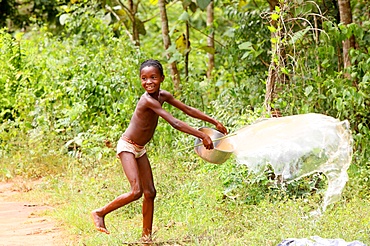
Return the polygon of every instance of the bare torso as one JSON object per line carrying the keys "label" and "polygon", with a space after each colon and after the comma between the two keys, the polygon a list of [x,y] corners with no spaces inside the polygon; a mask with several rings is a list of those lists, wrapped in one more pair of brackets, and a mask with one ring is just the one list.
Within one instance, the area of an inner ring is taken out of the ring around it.
{"label": "bare torso", "polygon": [[175,99],[172,94],[164,90],[159,90],[150,94],[147,92],[142,95],[137,105],[129,125],[124,134],[124,136],[135,142],[136,144],[144,146],[150,141],[153,136],[158,123],[158,118],[161,117],[169,123],[173,127],[178,130],[202,139],[204,145],[208,149],[213,149],[213,143],[210,137],[206,134],[198,130],[191,127],[182,121],[175,118],[168,112],[162,108],[163,103],[166,102],[182,111],[192,117],[214,124],[218,130],[225,134],[228,134],[226,128],[216,120],[208,116],[199,110],[184,104],[178,100]]}
{"label": "bare torso", "polygon": [[144,146],[150,141],[153,136],[158,123],[159,115],[154,112],[149,106],[148,108],[148,103],[153,103],[153,100],[155,100],[162,106],[165,100],[161,95],[161,92],[158,93],[158,99],[155,98],[146,93],[143,94],[138,102],[135,110],[132,117],[129,125],[124,134],[128,138],[138,144]]}

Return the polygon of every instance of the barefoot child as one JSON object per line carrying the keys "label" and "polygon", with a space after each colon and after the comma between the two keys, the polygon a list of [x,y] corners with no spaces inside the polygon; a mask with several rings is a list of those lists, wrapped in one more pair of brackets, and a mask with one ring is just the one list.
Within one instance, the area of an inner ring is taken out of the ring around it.
{"label": "barefoot child", "polygon": [[107,214],[129,203],[138,199],[144,194],[142,210],[143,218],[143,227],[142,236],[144,240],[150,240],[152,228],[154,205],[154,199],[156,195],[153,179],[151,167],[146,153],[145,146],[153,136],[157,125],[159,116],[166,120],[173,127],[178,130],[192,135],[201,139],[204,145],[208,149],[212,149],[213,145],[212,141],[208,135],[191,127],[185,123],[175,118],[161,107],[166,102],[181,110],[189,116],[214,124],[218,130],[227,135],[227,130],[221,123],[205,114],[197,109],[186,105],[173,97],[169,92],[160,89],[160,85],[164,78],[162,65],[156,60],[147,60],[141,64],[140,71],[140,78],[142,86],[146,91],[139,100],[129,125],[118,142],[117,147],[117,154],[122,164],[123,168],[131,187],[130,191],[121,195],[101,208],[92,211],[92,217],[97,230],[109,234],[109,232],[106,228],[104,219]]}

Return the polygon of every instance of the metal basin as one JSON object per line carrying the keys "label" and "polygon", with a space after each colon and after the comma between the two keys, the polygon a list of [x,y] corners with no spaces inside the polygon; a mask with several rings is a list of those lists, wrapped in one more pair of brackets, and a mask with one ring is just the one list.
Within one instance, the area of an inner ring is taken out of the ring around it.
{"label": "metal basin", "polygon": [[[221,164],[225,162],[230,156],[233,152],[234,151],[234,147],[230,139],[226,138],[219,140],[213,141],[214,147],[214,149],[208,150],[202,144],[202,140],[198,138],[195,141],[195,145],[194,149],[197,154],[203,159],[208,162],[216,164]],[[204,127],[203,127],[198,129],[198,130],[203,132],[209,136],[213,140],[221,138],[225,136],[225,135],[218,131],[210,128]]]}

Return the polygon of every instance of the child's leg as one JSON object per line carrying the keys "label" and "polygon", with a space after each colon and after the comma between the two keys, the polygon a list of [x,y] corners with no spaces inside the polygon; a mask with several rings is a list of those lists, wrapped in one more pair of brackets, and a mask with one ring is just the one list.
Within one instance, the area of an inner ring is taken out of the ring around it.
{"label": "child's leg", "polygon": [[143,203],[142,211],[143,215],[143,229],[142,236],[144,240],[149,240],[152,232],[152,228],[154,208],[154,200],[156,195],[156,191],[154,185],[152,172],[150,164],[146,154],[144,154],[141,158],[137,159],[140,178],[144,196]]}
{"label": "child's leg", "polygon": [[92,211],[92,215],[94,223],[97,229],[102,232],[109,234],[109,231],[106,229],[104,219],[107,214],[129,203],[138,199],[142,196],[142,191],[139,174],[138,164],[132,153],[126,152],[121,152],[119,155],[124,171],[129,182],[130,182],[131,188],[130,192],[128,192],[119,196],[115,199],[103,207]]}

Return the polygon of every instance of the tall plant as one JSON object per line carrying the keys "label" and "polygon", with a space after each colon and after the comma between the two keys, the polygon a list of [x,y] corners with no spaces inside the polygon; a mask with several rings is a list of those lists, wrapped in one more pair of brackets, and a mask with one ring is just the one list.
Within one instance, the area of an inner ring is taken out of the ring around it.
{"label": "tall plant", "polygon": [[[339,118],[349,119],[355,136],[368,136],[369,124],[368,120],[369,116],[366,109],[369,104],[368,97],[369,93],[367,67],[362,61],[368,57],[366,48],[369,44],[366,38],[369,34],[368,23],[345,25],[339,22],[332,16],[324,16],[319,5],[312,2],[303,3],[299,1],[281,4],[269,18],[276,18],[278,25],[269,27],[270,31],[278,34],[274,40],[276,44],[272,59],[278,66],[274,68],[274,72],[286,76],[289,82],[275,81],[280,84],[272,88],[278,94],[271,102],[271,107],[279,110],[284,114],[291,114],[313,112],[324,113]],[[350,50],[351,58],[351,65],[344,71],[342,65],[342,43],[354,36],[358,42],[358,48]],[[368,142],[362,138],[357,142],[356,149],[367,152],[363,148]],[[348,72],[353,79],[360,82],[358,86],[344,76]],[[280,56],[278,52],[284,50],[284,56]]]}

